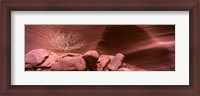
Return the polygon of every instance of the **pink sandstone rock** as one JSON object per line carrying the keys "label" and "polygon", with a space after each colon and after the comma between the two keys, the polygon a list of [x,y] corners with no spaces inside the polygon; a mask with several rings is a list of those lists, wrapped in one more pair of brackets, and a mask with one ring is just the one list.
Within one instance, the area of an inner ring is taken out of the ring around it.
{"label": "pink sandstone rock", "polygon": [[99,55],[97,51],[90,51],[92,50],[88,51],[81,57],[84,58],[85,62],[86,60],[87,67],[90,71],[91,69],[91,71],[96,69],[97,65],[96,66],[97,62],[97,61],[99,57]]}
{"label": "pink sandstone rock", "polygon": [[121,65],[123,63],[124,55],[120,53],[117,53],[116,55],[112,60],[108,66],[108,69],[111,71],[116,71]]}
{"label": "pink sandstone rock", "polygon": [[[29,52],[25,55],[25,68],[33,68],[31,67],[36,66],[42,64],[46,59],[47,57],[48,59],[49,53],[46,49],[36,49],[34,50],[33,50]],[[26,65],[27,64],[29,65]]]}
{"label": "pink sandstone rock", "polygon": [[99,71],[103,71],[105,68],[106,66],[107,68],[107,64],[110,63],[111,60],[108,55],[100,55],[100,56],[97,63],[97,69],[95,70]]}
{"label": "pink sandstone rock", "polygon": [[58,58],[60,57],[55,53],[50,51],[49,50],[49,55],[47,59],[40,65],[38,66],[45,67],[50,67],[51,65],[51,63],[52,65],[54,61]]}
{"label": "pink sandstone rock", "polygon": [[66,57],[62,58],[59,58],[56,60],[55,61],[51,66],[50,70],[55,71],[82,71],[86,70],[86,63],[84,59],[80,57]]}

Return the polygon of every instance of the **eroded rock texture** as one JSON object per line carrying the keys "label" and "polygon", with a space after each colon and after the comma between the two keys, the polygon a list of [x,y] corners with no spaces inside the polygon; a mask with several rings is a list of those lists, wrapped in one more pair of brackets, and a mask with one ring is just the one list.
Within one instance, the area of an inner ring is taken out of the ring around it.
{"label": "eroded rock texture", "polygon": [[95,70],[97,66],[97,61],[99,57],[99,55],[97,51],[88,51],[81,57],[86,61],[87,67],[89,70]]}
{"label": "eroded rock texture", "polygon": [[100,53],[101,54],[111,54],[113,55],[119,52],[119,53],[123,53],[125,56],[124,62],[140,67],[147,70],[175,70],[175,59],[174,61],[175,55],[175,26],[173,25],[164,25],[166,26],[161,25],[157,25],[153,26],[154,25],[135,26],[129,25],[131,26],[111,26],[106,26],[105,30],[102,35],[101,39],[98,44],[97,49]]}
{"label": "eroded rock texture", "polygon": [[107,67],[110,62],[114,56],[108,55],[100,55],[99,59],[98,57],[97,65],[97,69],[95,70],[99,71],[103,71],[107,70]]}
{"label": "eroded rock texture", "polygon": [[49,53],[47,50],[43,49],[36,49],[38,50],[33,50],[29,52],[25,55],[25,65],[28,69],[28,67],[33,68],[31,67],[36,66],[43,63],[46,59],[47,57],[48,59]]}
{"label": "eroded rock texture", "polygon": [[[119,70],[126,70],[126,68],[131,68],[134,70],[146,70],[161,71],[168,70],[166,71],[175,70],[175,25],[108,25],[76,25],[34,25],[26,25],[25,28],[26,33],[25,34],[25,50],[26,54],[25,58],[30,58],[26,60],[25,68],[31,68],[37,66],[37,67],[51,66],[51,61],[55,61],[59,57],[65,56],[74,57],[78,56],[82,57],[88,62],[91,60],[84,58],[88,56],[82,56],[89,50],[96,50],[100,56],[97,58],[93,60],[99,62],[96,64],[92,63],[88,70],[96,70],[100,71],[105,70],[109,70],[107,65],[111,62],[111,58],[108,59],[106,56],[114,57],[117,53],[121,53],[125,56],[122,65],[118,68],[123,68]],[[57,50],[51,50],[50,54],[44,51],[41,55],[38,55],[37,52],[31,52],[32,50],[39,49],[45,49],[49,50],[53,48],[48,44],[47,39],[49,35],[49,32],[58,32],[56,31],[66,32],[66,33],[73,31],[80,33],[83,37],[86,43],[84,47],[78,50],[74,50],[63,54],[63,51]],[[126,64],[126,67],[122,66]],[[30,51],[32,55],[29,54]]]}
{"label": "eroded rock texture", "polygon": [[25,69],[28,70],[37,70],[35,69],[40,70],[44,70],[44,69],[46,70],[50,67],[53,62],[54,64],[54,62],[58,57],[59,56],[55,53],[49,50],[43,49],[36,49],[34,50],[33,50],[29,52],[25,55]]}
{"label": "eroded rock texture", "polygon": [[55,71],[84,71],[86,68],[86,63],[84,59],[80,57],[66,57],[62,58],[59,58],[56,60],[55,61],[51,66],[50,70]]}
{"label": "eroded rock texture", "polygon": [[112,71],[116,71],[122,64],[123,63],[124,55],[120,53],[117,53],[114,58],[113,58],[108,66],[108,69]]}

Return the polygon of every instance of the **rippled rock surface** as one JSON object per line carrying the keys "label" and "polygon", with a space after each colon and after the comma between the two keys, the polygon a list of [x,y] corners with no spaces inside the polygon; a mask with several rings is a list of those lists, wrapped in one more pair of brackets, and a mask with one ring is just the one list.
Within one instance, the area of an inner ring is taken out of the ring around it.
{"label": "rippled rock surface", "polygon": [[[86,43],[84,47],[80,49],[71,51],[67,53],[70,57],[71,53],[85,54],[88,50],[96,50],[103,61],[104,62],[98,62],[96,67],[99,68],[96,70],[108,70],[104,65],[108,63],[106,58],[102,58],[101,55],[114,56],[118,53],[122,53],[125,57],[124,57],[123,61],[125,65],[138,70],[159,71],[166,71],[175,70],[175,25],[25,25],[25,50],[26,54],[32,50],[37,49],[45,49],[49,50],[52,48],[47,41],[47,38],[49,38],[49,32],[55,32],[59,31],[69,33],[67,32],[75,31],[81,34]],[[48,55],[49,61],[45,64],[41,64],[41,66],[45,66],[49,64],[50,61],[54,60],[57,55],[63,55],[63,51],[57,50],[50,50],[57,54],[55,55]],[[41,60],[37,59],[37,64],[35,63],[28,62],[26,67],[30,67],[33,65],[40,65]],[[120,67],[120,70],[128,70],[124,67]]]}
{"label": "rippled rock surface", "polygon": [[125,54],[125,61],[126,63],[138,66],[147,70],[175,70],[175,60],[174,62],[175,54],[175,26],[173,25],[160,25],[155,26],[149,25],[150,26],[144,25],[146,26],[108,26],[106,27],[104,32],[102,35],[101,39],[98,44],[97,48],[100,53],[107,54],[114,54],[118,52]]}

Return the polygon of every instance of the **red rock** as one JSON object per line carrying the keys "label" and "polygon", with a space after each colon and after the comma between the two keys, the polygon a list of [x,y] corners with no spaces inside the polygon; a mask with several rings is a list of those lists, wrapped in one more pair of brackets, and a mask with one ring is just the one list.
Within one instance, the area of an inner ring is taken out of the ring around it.
{"label": "red rock", "polygon": [[107,55],[100,55],[99,60],[98,58],[97,69],[95,70],[99,71],[103,71],[105,68],[106,66],[107,68],[107,65],[111,60],[109,56]]}
{"label": "red rock", "polygon": [[96,63],[97,65],[97,61],[99,57],[99,55],[97,51],[87,51],[82,57],[82,59],[83,57],[86,62],[87,66],[89,69],[90,70],[95,70],[97,66]]}
{"label": "red rock", "polygon": [[50,51],[49,50],[49,55],[47,59],[40,65],[38,66],[46,67],[50,67],[52,65],[50,64],[54,64],[53,63],[59,56],[57,54]]}
{"label": "red rock", "polygon": [[[25,49],[26,53],[30,51],[31,50],[39,48],[52,49],[52,46],[48,43],[46,38],[49,38],[49,31],[57,32],[58,30],[64,32],[74,31],[74,30],[78,31],[87,42],[84,47],[78,50],[71,51],[74,52],[84,54],[86,51],[91,50],[97,50],[99,54],[114,54],[117,52],[122,52],[125,56],[126,57],[124,61],[125,62],[133,65],[133,64],[137,66],[146,70],[159,71],[175,71],[175,50],[174,52],[175,46],[175,25],[133,25],[129,26],[125,25],[113,26],[113,28],[110,28],[112,25],[105,26],[101,25],[101,26],[96,25],[92,26],[84,25],[86,26],[80,25],[74,26],[64,25],[26,25],[25,28],[26,32],[25,41]],[[174,49],[168,49],[170,45]],[[53,51],[60,52],[64,52],[55,50]],[[174,42],[172,43],[169,42]]]}
{"label": "red rock", "polygon": [[116,55],[112,60],[108,66],[108,69],[112,71],[116,71],[122,64],[123,63],[124,55],[120,53],[117,53]]}
{"label": "red rock", "polygon": [[63,58],[59,58],[56,60],[55,61],[51,66],[50,70],[57,71],[82,71],[86,70],[86,63],[84,59],[80,57],[67,57]]}
{"label": "red rock", "polygon": [[46,49],[36,49],[34,50],[33,50],[29,52],[25,55],[25,64],[30,64],[26,66],[26,65],[24,66],[28,68],[39,65],[46,60],[47,57],[48,59],[49,53]]}

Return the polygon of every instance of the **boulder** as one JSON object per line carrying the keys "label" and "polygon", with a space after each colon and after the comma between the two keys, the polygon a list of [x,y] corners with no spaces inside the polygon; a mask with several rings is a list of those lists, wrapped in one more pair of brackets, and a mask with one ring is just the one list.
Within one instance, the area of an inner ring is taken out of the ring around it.
{"label": "boulder", "polygon": [[107,68],[107,65],[111,60],[108,55],[100,55],[97,63],[97,69],[95,70],[99,71],[103,71],[105,68],[106,66]]}
{"label": "boulder", "polygon": [[32,68],[33,67],[41,64],[48,58],[49,54],[48,50],[44,49],[37,49],[33,50],[29,52],[25,55],[25,68]]}
{"label": "boulder", "polygon": [[50,67],[52,65],[50,64],[54,64],[53,63],[59,56],[57,54],[50,51],[49,50],[49,55],[47,59],[40,65],[38,66],[45,67]]}
{"label": "boulder", "polygon": [[86,64],[85,60],[81,57],[63,57],[65,58],[60,58],[56,59],[54,63],[52,65],[51,63],[51,67],[50,70],[55,71],[82,71],[86,70]]}
{"label": "boulder", "polygon": [[120,53],[117,53],[115,57],[111,60],[110,64],[108,64],[108,69],[111,71],[115,71],[122,65],[124,57],[124,55]]}
{"label": "boulder", "polygon": [[87,69],[92,70],[96,70],[97,65],[97,61],[99,57],[99,55],[97,51],[88,51],[81,57],[86,61],[87,67]]}

